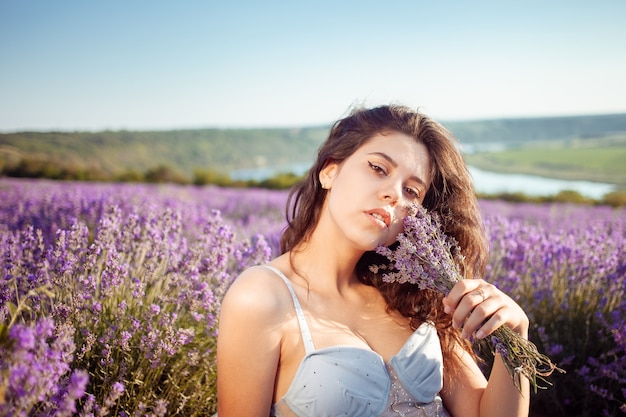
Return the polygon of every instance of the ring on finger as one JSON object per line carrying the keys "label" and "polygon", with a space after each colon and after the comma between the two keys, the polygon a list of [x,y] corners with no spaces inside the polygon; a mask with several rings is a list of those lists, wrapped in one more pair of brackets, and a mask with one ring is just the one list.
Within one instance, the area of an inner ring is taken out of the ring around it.
{"label": "ring on finger", "polygon": [[482,288],[479,288],[477,291],[480,295],[482,297],[482,301],[480,302],[484,302],[486,300],[486,296]]}

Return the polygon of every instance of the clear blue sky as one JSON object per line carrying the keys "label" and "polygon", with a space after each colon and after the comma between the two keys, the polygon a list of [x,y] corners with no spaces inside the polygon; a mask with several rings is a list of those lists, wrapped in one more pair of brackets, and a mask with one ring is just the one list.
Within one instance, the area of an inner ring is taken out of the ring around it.
{"label": "clear blue sky", "polygon": [[415,107],[440,120],[592,114],[626,112],[626,0],[566,1],[430,1],[414,0],[259,1],[53,0],[0,0],[0,131],[43,130],[164,129],[168,128],[297,126],[327,124],[340,117],[355,103],[374,104],[398,102]]}

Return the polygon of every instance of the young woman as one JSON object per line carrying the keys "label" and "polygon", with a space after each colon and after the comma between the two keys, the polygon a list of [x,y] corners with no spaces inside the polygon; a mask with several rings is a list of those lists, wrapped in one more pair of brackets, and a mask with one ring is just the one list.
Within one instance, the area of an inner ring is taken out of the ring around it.
{"label": "young woman", "polygon": [[[251,267],[237,278],[223,300],[218,341],[218,411],[220,417],[287,416],[464,416],[528,416],[529,382],[523,380],[521,393],[514,385],[500,358],[496,358],[488,381],[480,371],[467,339],[485,337],[504,324],[526,337],[529,324],[525,313],[514,301],[492,285],[479,278],[487,260],[487,242],[483,231],[471,180],[453,136],[435,121],[406,107],[396,105],[354,110],[349,116],[335,123],[307,177],[291,192],[288,207],[288,226],[281,239],[282,254],[267,265]],[[377,246],[394,244],[410,205],[416,203],[441,214],[445,232],[457,239],[465,257],[465,274],[473,279],[462,280],[446,297],[407,284],[388,284],[368,269],[371,264],[381,263],[374,251]]]}

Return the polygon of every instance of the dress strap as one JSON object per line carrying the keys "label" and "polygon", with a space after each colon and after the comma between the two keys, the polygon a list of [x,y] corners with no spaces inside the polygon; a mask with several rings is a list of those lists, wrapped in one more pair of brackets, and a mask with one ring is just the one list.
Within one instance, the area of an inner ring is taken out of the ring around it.
{"label": "dress strap", "polygon": [[296,295],[292,285],[288,278],[284,275],[281,271],[274,267],[269,265],[261,265],[276,273],[284,281],[286,285],[289,290],[293,300],[294,307],[298,321],[306,353],[306,355],[315,350],[310,331],[307,323],[300,303]]}

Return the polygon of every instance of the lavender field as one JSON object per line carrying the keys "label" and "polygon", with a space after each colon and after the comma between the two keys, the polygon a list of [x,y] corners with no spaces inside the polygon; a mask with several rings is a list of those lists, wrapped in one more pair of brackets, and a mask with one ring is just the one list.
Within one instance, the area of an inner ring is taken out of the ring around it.
{"label": "lavender field", "polygon": [[[0,179],[0,394],[0,416],[209,416],[216,410],[216,370],[214,360],[220,300],[227,287],[242,269],[268,260],[278,252],[278,239],[284,224],[285,191],[164,185],[85,183]],[[531,339],[567,373],[550,376],[551,385],[532,397],[532,416],[626,416],[626,210],[599,206],[514,204],[497,201],[480,201],[493,252],[486,279],[500,286],[525,308],[532,322]]]}

